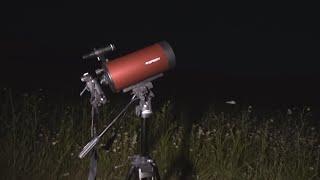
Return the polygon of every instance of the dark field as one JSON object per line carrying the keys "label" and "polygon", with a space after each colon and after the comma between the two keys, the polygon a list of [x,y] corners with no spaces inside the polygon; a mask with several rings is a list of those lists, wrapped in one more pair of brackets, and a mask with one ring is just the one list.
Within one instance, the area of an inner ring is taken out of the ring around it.
{"label": "dark field", "polygon": [[[203,105],[202,111],[191,112],[191,108],[185,108],[173,100],[163,99],[154,102],[154,115],[150,120],[150,154],[158,165],[162,179],[319,179],[320,163],[320,156],[319,127],[313,112],[313,106],[281,107],[274,109],[266,109],[262,107],[240,104],[231,105],[223,103],[211,105]],[[14,92],[2,88],[0,119],[1,124],[0,141],[2,147],[0,151],[1,173],[1,179],[86,179],[90,159],[81,160],[77,157],[82,148],[89,141],[90,113],[90,107],[86,97],[80,98],[73,98],[77,96],[56,95],[52,96],[41,90],[29,94]],[[113,127],[119,131],[111,148],[107,152],[102,147],[110,137],[112,130],[105,135],[98,146],[99,152],[98,179],[124,179],[130,162],[127,157],[138,152],[140,120],[133,113],[132,107],[125,117]],[[111,103],[101,109],[102,118],[99,122],[99,130],[117,114],[125,103],[124,99],[112,99]]]}

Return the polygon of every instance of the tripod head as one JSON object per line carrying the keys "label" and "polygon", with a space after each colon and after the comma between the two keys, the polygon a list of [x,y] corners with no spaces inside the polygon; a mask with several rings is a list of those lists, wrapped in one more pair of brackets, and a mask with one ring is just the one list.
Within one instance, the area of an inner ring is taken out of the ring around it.
{"label": "tripod head", "polygon": [[140,101],[138,106],[136,106],[136,112],[135,112],[138,117],[142,117],[143,119],[148,118],[152,115],[151,99],[154,97],[154,93],[151,90],[153,87],[152,81],[163,76],[163,74],[162,73],[147,79],[135,85],[129,87],[123,90],[123,92],[127,92],[131,90],[133,95],[139,99]]}

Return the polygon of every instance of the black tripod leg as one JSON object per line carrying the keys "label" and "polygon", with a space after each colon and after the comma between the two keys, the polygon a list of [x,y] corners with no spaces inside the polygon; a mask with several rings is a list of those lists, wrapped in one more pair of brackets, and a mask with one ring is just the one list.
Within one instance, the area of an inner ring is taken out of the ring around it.
{"label": "black tripod leg", "polygon": [[133,166],[131,166],[129,170],[127,175],[126,180],[130,180],[135,171],[135,167]]}
{"label": "black tripod leg", "polygon": [[160,173],[159,175],[158,166],[157,168],[156,164],[152,164],[152,166],[154,170],[154,174],[156,178],[156,180],[160,180]]}
{"label": "black tripod leg", "polygon": [[97,164],[98,156],[97,151],[95,148],[94,151],[90,152],[92,153],[90,158],[90,162],[89,173],[88,180],[96,180],[97,170]]}

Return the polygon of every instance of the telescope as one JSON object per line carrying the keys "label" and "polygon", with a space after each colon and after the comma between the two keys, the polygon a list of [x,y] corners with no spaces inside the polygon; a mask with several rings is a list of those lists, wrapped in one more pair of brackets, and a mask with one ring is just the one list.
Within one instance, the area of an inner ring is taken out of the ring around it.
{"label": "telescope", "polygon": [[[96,70],[96,74],[102,74],[102,80],[103,84],[108,85],[113,92],[118,92],[132,85],[142,81],[148,78],[169,70],[175,66],[175,56],[173,51],[170,45],[165,41],[163,41],[147,47],[124,56],[115,59],[111,61],[107,60],[108,61],[103,62],[103,68]],[[114,50],[115,50],[115,46],[111,44],[109,46],[94,51],[87,55],[83,56],[84,60],[92,57],[96,57],[101,61],[101,56]]]}
{"label": "telescope", "polygon": [[[86,83],[86,86],[80,94],[81,95],[87,90],[91,95],[90,102],[92,106],[91,117],[91,139],[79,154],[79,158],[84,158],[87,154],[91,153],[90,167],[88,180],[93,180],[96,178],[97,170],[97,150],[95,147],[99,140],[124,113],[128,108],[132,104],[137,100],[140,100],[135,110],[137,116],[141,117],[140,146],[140,154],[133,156],[130,169],[126,179],[132,179],[132,177],[137,177],[140,179],[153,179],[160,180],[160,176],[155,161],[148,156],[147,141],[147,120],[152,114],[151,99],[155,96],[151,90],[153,86],[152,82],[156,79],[163,76],[163,73],[175,67],[175,55],[171,47],[167,41],[162,41],[120,57],[110,60],[106,56],[116,49],[113,43],[107,46],[99,49],[95,49],[81,58],[85,59],[96,58],[101,62],[101,67],[95,71],[96,75],[96,78],[92,77],[89,73],[84,73],[80,80]],[[130,101],[125,107],[106,127],[100,134],[97,133],[96,128],[96,123],[99,112],[98,108],[108,102],[100,85],[108,86],[114,93],[132,91],[132,97]]]}

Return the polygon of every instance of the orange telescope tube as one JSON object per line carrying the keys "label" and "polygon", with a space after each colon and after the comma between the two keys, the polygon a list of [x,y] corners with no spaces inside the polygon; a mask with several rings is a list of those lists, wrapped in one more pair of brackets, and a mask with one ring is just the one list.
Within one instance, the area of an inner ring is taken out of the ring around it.
{"label": "orange telescope tube", "polygon": [[125,88],[138,83],[146,79],[161,73],[170,69],[174,67],[176,63],[174,53],[170,45],[165,41],[163,41],[126,55],[107,62],[105,65],[105,71],[107,75],[109,85],[113,91],[118,92]]}

